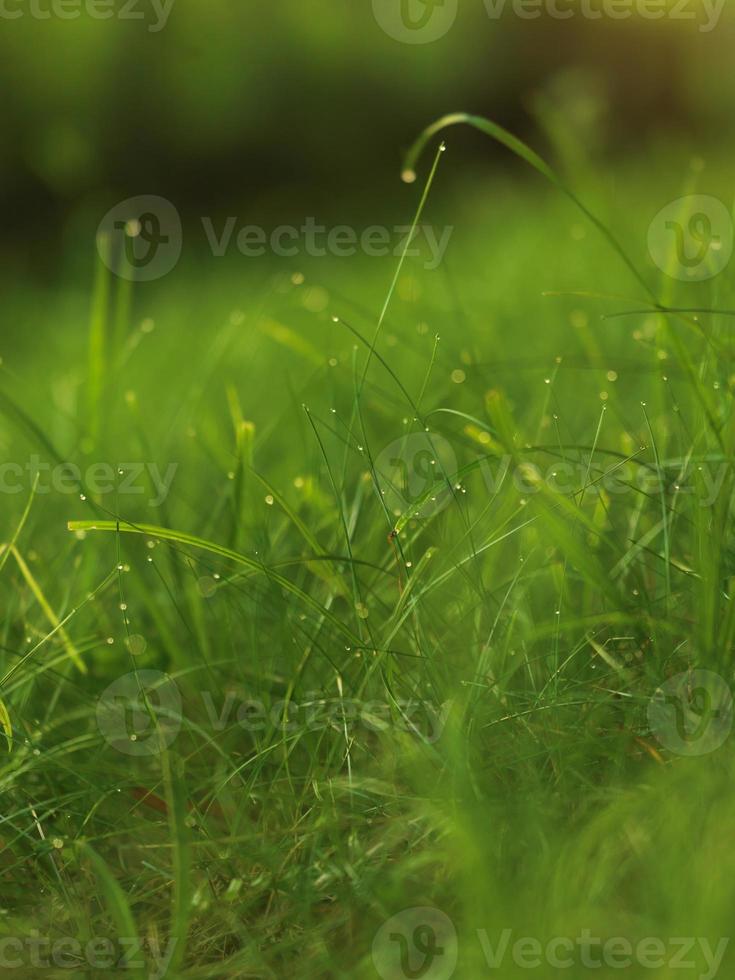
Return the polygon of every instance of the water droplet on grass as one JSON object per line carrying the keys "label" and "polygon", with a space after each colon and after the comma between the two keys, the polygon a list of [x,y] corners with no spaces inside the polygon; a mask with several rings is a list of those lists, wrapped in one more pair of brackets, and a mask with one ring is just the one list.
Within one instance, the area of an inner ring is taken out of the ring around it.
{"label": "water droplet on grass", "polygon": [[132,656],[141,656],[147,650],[147,640],[142,634],[132,634],[127,638],[126,643],[129,651]]}

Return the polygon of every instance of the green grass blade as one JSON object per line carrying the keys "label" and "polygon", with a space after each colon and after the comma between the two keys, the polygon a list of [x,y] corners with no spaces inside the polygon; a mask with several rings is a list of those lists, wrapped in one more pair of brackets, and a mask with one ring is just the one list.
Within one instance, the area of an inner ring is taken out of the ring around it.
{"label": "green grass blade", "polygon": [[70,531],[129,533],[144,535],[204,551],[243,566],[254,572],[264,574],[273,582],[293,595],[331,623],[336,629],[355,643],[359,644],[360,640],[342,621],[311,596],[261,562],[216,543],[182,532],[145,524],[132,524],[122,521],[69,521],[67,526]]}
{"label": "green grass blade", "polygon": [[[91,846],[83,841],[79,841],[78,846],[83,856],[87,858],[92,866],[100,891],[117,930],[119,937],[130,938],[138,938],[138,930],[127,899],[125,894],[104,860]],[[146,971],[142,968],[136,968],[132,964],[128,967],[131,976],[141,980],[146,977]]]}
{"label": "green grass blade", "polygon": [[432,137],[448,127],[459,124],[466,124],[482,132],[501,144],[527,163],[564,193],[598,230],[618,255],[636,280],[655,301],[655,294],[642,277],[630,258],[607,226],[591,212],[553,169],[533,150],[507,130],[486,118],[465,113],[452,113],[444,116],[428,127],[422,132],[407,154],[402,178],[410,183],[416,178],[416,167],[419,159]]}
{"label": "green grass blade", "polygon": [[9,751],[12,748],[13,731],[10,716],[6,706],[2,700],[0,700],[0,729],[1,727],[7,739]]}
{"label": "green grass blade", "polygon": [[184,957],[188,930],[189,912],[191,904],[191,872],[192,868],[190,835],[186,824],[187,814],[187,797],[181,773],[176,768],[178,760],[168,752],[164,752],[162,758],[163,771],[173,858],[172,877],[172,900],[170,938],[176,941],[169,969],[172,976],[176,976]]}

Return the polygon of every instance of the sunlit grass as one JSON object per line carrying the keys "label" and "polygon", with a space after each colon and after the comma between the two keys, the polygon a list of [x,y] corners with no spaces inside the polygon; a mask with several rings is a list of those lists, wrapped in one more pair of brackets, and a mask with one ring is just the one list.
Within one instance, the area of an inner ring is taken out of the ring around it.
{"label": "sunlit grass", "polygon": [[[149,962],[167,948],[169,977],[374,977],[370,946],[381,923],[406,907],[434,906],[451,916],[460,935],[460,977],[491,975],[476,930],[547,939],[560,936],[708,937],[713,947],[728,933],[732,906],[732,742],[701,758],[682,759],[658,742],[646,715],[651,696],[670,675],[698,666],[732,681],[732,342],[728,306],[734,304],[725,280],[688,286],[664,278],[645,256],[646,225],[665,202],[641,163],[630,192],[651,200],[650,214],[595,219],[588,229],[571,203],[534,184],[473,183],[450,198],[472,197],[445,267],[430,275],[408,257],[398,269],[357,259],[359,270],[326,262],[247,276],[225,265],[202,299],[195,266],[180,269],[153,294],[137,290],[132,321],[119,330],[117,285],[98,278],[90,331],[73,318],[57,326],[69,342],[30,363],[6,363],[1,403],[4,456],[23,465],[35,453],[52,465],[145,462],[178,466],[169,496],[154,507],[147,492],[92,491],[85,477],[59,491],[7,495],[2,569],[2,729],[11,742],[2,759],[2,931],[5,936],[142,937]],[[181,696],[181,717],[145,688],[136,725],[156,749],[143,755],[119,751],[105,737],[97,701],[121,676],[162,671]],[[457,139],[435,173],[437,185],[460,165]],[[558,185],[548,166],[514,141],[509,146]],[[265,707],[262,726],[237,711],[250,701]],[[406,492],[401,480],[416,464],[419,476]],[[676,976],[705,974],[701,961]]]}

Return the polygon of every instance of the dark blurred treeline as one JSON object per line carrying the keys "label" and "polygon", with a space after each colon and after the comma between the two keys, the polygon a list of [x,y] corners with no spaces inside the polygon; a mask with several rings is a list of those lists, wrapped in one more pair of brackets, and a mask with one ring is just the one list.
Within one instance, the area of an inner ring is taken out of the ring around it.
{"label": "dark blurred treeline", "polygon": [[[241,213],[245,206],[261,217],[298,202],[302,213],[324,213],[348,200],[367,209],[399,192],[400,153],[424,124],[443,113],[461,108],[491,116],[543,147],[551,142],[571,166],[579,152],[590,158],[626,152],[668,134],[706,142],[723,138],[735,107],[735,83],[731,69],[735,22],[727,9],[717,29],[705,34],[690,21],[520,20],[509,13],[491,22],[481,2],[461,3],[457,22],[444,38],[428,45],[405,45],[385,35],[374,18],[370,3],[283,0],[267,4],[238,0],[176,0],[164,29],[151,33],[147,21],[34,19],[30,15],[0,22],[0,81],[4,93],[0,153],[0,192],[4,219],[0,228],[0,254],[6,262],[25,238],[52,251],[60,246],[64,229],[81,215],[103,214],[112,201],[143,193],[164,194],[182,210],[200,214]],[[468,133],[462,148],[467,160],[491,160],[494,150],[487,142]]]}

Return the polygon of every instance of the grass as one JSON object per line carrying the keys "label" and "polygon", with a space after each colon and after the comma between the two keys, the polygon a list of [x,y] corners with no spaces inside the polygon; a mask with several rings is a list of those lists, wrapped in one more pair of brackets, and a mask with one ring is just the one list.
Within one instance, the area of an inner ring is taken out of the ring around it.
{"label": "grass", "polygon": [[[666,679],[695,667],[733,683],[733,355],[728,274],[697,285],[662,276],[645,254],[647,224],[661,207],[690,188],[662,186],[640,159],[621,166],[625,193],[608,200],[589,174],[575,175],[597,200],[582,209],[536,175],[461,176],[460,141],[455,132],[422,203],[423,219],[457,226],[447,261],[433,274],[408,255],[396,269],[374,259],[299,261],[291,267],[185,264],[155,288],[132,296],[98,270],[93,298],[62,289],[38,344],[19,326],[3,351],[0,432],[5,460],[76,464],[85,477],[45,493],[46,470],[5,499],[0,567],[2,649],[0,726],[10,742],[0,761],[1,936],[111,941],[96,969],[76,957],[45,968],[26,947],[11,976],[107,976],[115,959],[131,953],[131,975],[197,978],[376,977],[373,941],[386,920],[408,908],[432,907],[449,916],[459,937],[458,977],[525,976],[511,952],[494,972],[486,960],[506,931],[541,942],[591,932],[593,952],[612,937],[663,942],[667,954],[626,969],[632,977],[714,976],[708,955],[729,932],[735,879],[732,739],[697,758],[676,753],[651,730],[649,701]],[[122,490],[130,463],[178,466],[168,495],[160,501],[146,465],[133,495]],[[568,183],[508,134],[500,140],[558,187]],[[91,465],[113,464],[117,489],[103,494],[89,488]],[[698,937],[683,969],[672,962],[674,937]],[[386,976],[422,976],[420,959]],[[715,160],[706,183],[727,187]],[[566,976],[590,973],[577,954]],[[92,309],[90,330],[78,327],[85,306]],[[621,970],[603,965],[593,976],[619,976]],[[12,299],[27,318],[30,299]],[[491,137],[503,132],[474,120]]]}

